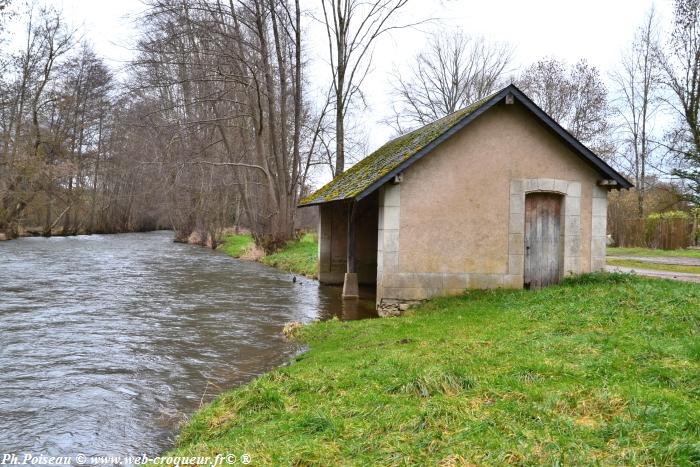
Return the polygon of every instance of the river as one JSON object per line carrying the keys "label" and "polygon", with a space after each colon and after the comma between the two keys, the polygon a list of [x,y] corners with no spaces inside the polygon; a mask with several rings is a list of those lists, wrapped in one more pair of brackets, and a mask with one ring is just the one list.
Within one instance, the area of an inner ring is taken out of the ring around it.
{"label": "river", "polygon": [[316,281],[302,279],[293,284],[291,275],[259,264],[234,260],[220,253],[194,246],[173,243],[170,231],[139,234],[99,235],[62,238],[27,238],[0,244],[0,453],[59,455],[157,455],[173,447],[178,427],[192,412],[222,390],[241,383],[290,359],[299,349],[280,335],[284,324],[291,321],[307,322],[345,313],[347,317],[365,316],[367,309],[343,311],[338,288],[320,287]]}

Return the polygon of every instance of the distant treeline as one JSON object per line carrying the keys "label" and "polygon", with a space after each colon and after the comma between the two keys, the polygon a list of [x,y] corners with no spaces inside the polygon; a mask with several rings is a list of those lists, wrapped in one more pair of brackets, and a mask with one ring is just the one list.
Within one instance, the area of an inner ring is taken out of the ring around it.
{"label": "distant treeline", "polygon": [[17,54],[3,56],[0,90],[0,231],[13,238],[23,228],[37,229],[44,235],[145,230],[160,227],[173,228],[181,240],[197,232],[204,243],[216,239],[221,228],[233,224],[246,224],[261,242],[272,245],[293,236],[295,205],[306,183],[319,131],[319,120],[305,104],[302,75],[300,12],[298,3],[279,0],[262,2],[153,1],[147,6],[136,58],[125,70],[126,78],[119,81],[88,45],[76,40],[78,34],[67,27],[60,13],[52,8],[33,8],[28,11],[4,10],[6,18],[25,23],[26,48]]}
{"label": "distant treeline", "polygon": [[[700,202],[700,1],[675,0],[673,22],[661,25],[652,7],[606,81],[586,59],[571,64],[550,56],[520,70],[512,68],[514,47],[440,27],[438,20],[402,16],[410,0],[321,0],[306,12],[297,0],[146,0],[132,61],[115,74],[48,1],[45,6],[0,0],[0,232],[11,239],[26,228],[45,235],[173,228],[178,239],[200,238],[202,243],[214,246],[223,227],[235,224],[249,228],[260,246],[270,250],[293,236],[297,201],[309,189],[318,170],[335,175],[365,150],[362,120],[367,105],[361,86],[371,69],[374,46],[379,37],[421,24],[441,31],[426,36],[425,47],[386,80],[392,88],[392,115],[383,121],[400,134],[464,107],[513,81],[551,116],[634,182],[633,202],[617,203],[618,219],[643,218],[650,213],[647,195],[662,188],[678,194],[682,210]],[[310,23],[323,24],[328,81],[312,82],[306,78]],[[10,42],[9,25],[24,25],[21,39]]]}

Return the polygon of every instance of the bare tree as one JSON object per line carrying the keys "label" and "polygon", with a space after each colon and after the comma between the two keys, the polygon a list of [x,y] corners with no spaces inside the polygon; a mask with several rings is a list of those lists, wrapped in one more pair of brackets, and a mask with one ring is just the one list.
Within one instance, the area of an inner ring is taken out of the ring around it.
{"label": "bare tree", "polygon": [[643,24],[637,32],[630,48],[623,55],[619,69],[610,75],[616,86],[617,99],[614,110],[621,123],[619,131],[622,144],[622,157],[628,171],[634,176],[637,199],[637,211],[640,218],[644,216],[644,199],[650,180],[648,176],[649,165],[653,163],[658,148],[657,139],[653,137],[655,120],[661,105],[660,87],[661,83],[661,71],[657,57],[659,37],[655,12],[653,7],[648,13]]}
{"label": "bare tree", "polygon": [[332,74],[335,111],[335,174],[341,174],[345,168],[345,127],[348,110],[354,98],[361,95],[360,87],[371,66],[373,46],[378,38],[390,30],[409,26],[407,25],[397,26],[391,21],[407,4],[409,0],[323,0],[321,1],[328,42],[328,56]]}
{"label": "bare tree", "polygon": [[427,124],[481,99],[489,95],[504,84],[504,75],[513,57],[513,48],[507,44],[498,42],[489,42],[480,37],[471,37],[459,31],[447,34],[441,33],[431,35],[425,50],[416,55],[406,76],[396,71],[393,78],[395,101],[393,117],[387,121],[398,133],[402,134],[413,127]]}
{"label": "bare tree", "polygon": [[539,61],[526,69],[517,81],[518,86],[526,92],[541,108],[579,140],[604,157],[612,157],[609,140],[609,133],[607,91],[597,69],[583,60],[568,68],[562,61],[551,58]]}
{"label": "bare tree", "polygon": [[213,246],[218,229],[232,221],[221,206],[240,206],[238,221],[249,225],[260,245],[270,249],[293,236],[295,207],[308,175],[308,168],[318,139],[311,129],[315,127],[304,101],[301,11],[298,0],[242,0],[226,2],[171,0],[152,0],[148,13],[148,21],[139,44],[140,52],[132,70],[136,85],[133,94],[148,113],[139,123],[139,138],[161,141],[161,148],[144,157],[141,163],[155,165],[160,172],[170,220],[179,238],[184,240],[194,233]]}
{"label": "bare tree", "polygon": [[658,54],[664,73],[664,81],[673,96],[669,103],[677,120],[676,127],[668,134],[668,146],[677,161],[677,166],[672,172],[688,183],[689,188],[688,198],[696,204],[700,204],[700,2],[696,0],[676,0],[674,7],[674,26],[667,54],[660,50]]}
{"label": "bare tree", "polygon": [[10,238],[17,236],[19,220],[30,202],[40,193],[46,194],[45,207],[46,219],[50,219],[54,177],[54,162],[61,153],[59,143],[49,129],[48,134],[43,131],[52,125],[53,93],[53,82],[57,65],[63,56],[68,53],[73,44],[72,32],[67,30],[58,11],[47,7],[36,10],[32,4],[27,12],[25,44],[24,50],[11,60],[15,78],[9,83],[8,97],[3,103],[3,138],[0,161],[4,167],[0,179],[0,229]]}

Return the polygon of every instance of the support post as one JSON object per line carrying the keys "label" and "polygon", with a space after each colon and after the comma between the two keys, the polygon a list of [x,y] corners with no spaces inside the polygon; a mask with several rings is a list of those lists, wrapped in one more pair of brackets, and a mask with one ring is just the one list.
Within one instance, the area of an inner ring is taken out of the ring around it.
{"label": "support post", "polygon": [[359,298],[359,288],[357,275],[355,271],[354,257],[355,255],[355,241],[353,216],[355,206],[355,202],[353,199],[348,206],[347,223],[347,243],[346,266],[346,273],[344,279],[343,291],[342,296],[345,299]]}

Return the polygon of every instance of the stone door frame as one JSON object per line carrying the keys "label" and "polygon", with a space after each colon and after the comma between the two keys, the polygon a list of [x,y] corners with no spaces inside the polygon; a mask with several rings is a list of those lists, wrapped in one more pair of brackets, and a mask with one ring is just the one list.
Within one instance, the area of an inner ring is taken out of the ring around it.
{"label": "stone door frame", "polygon": [[523,285],[524,273],[524,250],[525,196],[529,193],[540,192],[557,194],[562,195],[562,212],[561,235],[563,239],[563,275],[566,276],[580,273],[581,221],[581,182],[547,178],[536,178],[534,179],[519,179],[511,180],[510,187],[510,198],[508,240],[508,275],[519,277],[519,282]]}

